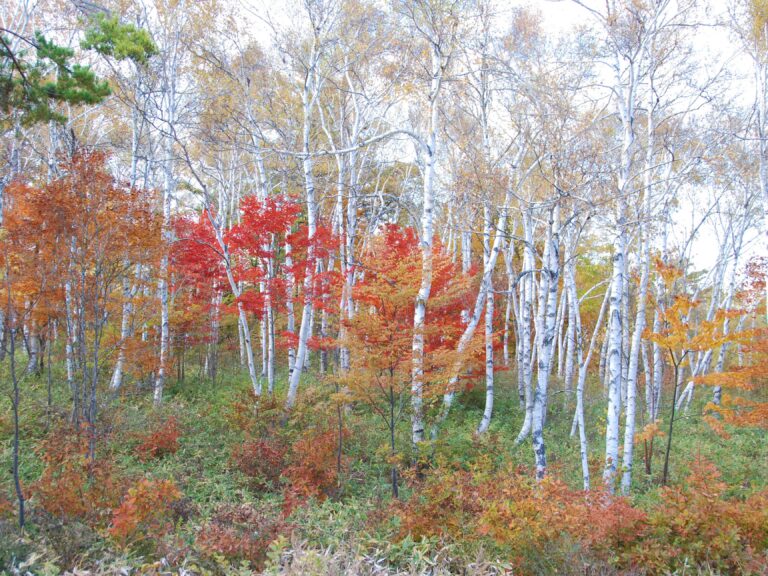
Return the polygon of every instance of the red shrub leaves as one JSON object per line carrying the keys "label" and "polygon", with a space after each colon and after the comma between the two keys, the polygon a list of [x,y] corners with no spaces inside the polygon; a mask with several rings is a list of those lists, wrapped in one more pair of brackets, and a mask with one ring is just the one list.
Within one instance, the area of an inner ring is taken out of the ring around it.
{"label": "red shrub leaves", "polygon": [[277,485],[282,471],[285,465],[286,451],[278,442],[262,439],[247,440],[233,449],[231,460],[233,465],[250,479],[253,487],[257,489],[265,489]]}
{"label": "red shrub leaves", "polygon": [[181,493],[172,480],[153,480],[144,478],[140,480],[130,489],[119,507],[113,511],[112,522],[109,532],[113,539],[121,545],[129,545],[146,538],[158,539],[165,535],[173,526],[172,519],[172,504],[181,498]]}
{"label": "red shrub leaves", "polygon": [[64,520],[75,519],[97,522],[119,501],[120,489],[119,482],[115,479],[111,464],[107,458],[92,460],[88,458],[88,434],[84,431],[77,431],[66,427],[50,433],[38,449],[44,468],[40,478],[32,485],[32,492],[37,503],[47,512]]}
{"label": "red shrub leaves", "polygon": [[[317,434],[307,433],[291,447],[290,465],[283,471],[283,475],[289,480],[290,484],[284,492],[285,500],[284,509],[286,516],[297,506],[312,498],[323,500],[334,492],[338,486],[338,432],[334,430],[326,430]],[[345,429],[343,434],[346,438],[348,433]]]}
{"label": "red shrub leaves", "polygon": [[179,448],[178,439],[180,435],[180,429],[178,421],[175,416],[171,416],[166,419],[158,422],[146,433],[139,436],[140,441],[136,449],[140,460],[144,461],[163,457],[170,454],[174,454]]}
{"label": "red shrub leaves", "polygon": [[219,554],[230,560],[247,560],[253,568],[261,568],[266,552],[271,542],[286,528],[278,512],[264,505],[258,507],[248,504],[240,505],[224,505],[218,508],[212,519],[202,529],[196,538],[196,545],[206,555]]}
{"label": "red shrub leaves", "polygon": [[437,469],[410,501],[397,505],[402,537],[438,537],[464,543],[476,541],[496,547],[524,573],[541,573],[541,557],[557,563],[568,559],[552,560],[554,554],[578,554],[620,569],[640,568],[651,573],[666,573],[684,566],[706,566],[729,573],[748,573],[766,559],[764,555],[768,542],[768,490],[756,494],[744,501],[724,498],[725,485],[711,462],[697,461],[684,487],[663,488],[660,501],[647,512],[630,504],[629,500],[600,491],[584,492],[571,489],[551,477],[538,484],[527,475],[508,470],[489,472],[448,471]]}

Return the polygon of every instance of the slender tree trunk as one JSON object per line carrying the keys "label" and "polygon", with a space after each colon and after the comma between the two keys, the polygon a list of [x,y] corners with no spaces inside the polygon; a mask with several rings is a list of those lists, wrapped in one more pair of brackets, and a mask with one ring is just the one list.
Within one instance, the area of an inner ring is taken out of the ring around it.
{"label": "slender tree trunk", "polygon": [[274,263],[272,257],[267,261],[268,280],[267,278],[265,297],[265,308],[267,339],[267,379],[268,393],[273,395],[274,389],[275,345],[275,325],[274,308],[272,302],[271,282],[274,277]]}
{"label": "slender tree trunk", "polygon": [[[608,343],[609,339],[606,335],[601,344],[598,368],[598,378],[601,383],[606,383],[607,367],[607,355]],[[605,391],[607,394],[607,386],[605,386]]]}
{"label": "slender tree trunk", "polygon": [[[398,472],[394,461],[396,454],[395,421],[395,402],[394,387],[390,384],[389,391],[389,422],[390,444],[390,453],[393,463],[391,467],[391,478],[393,498],[398,499],[399,497],[398,480]],[[390,380],[394,377],[393,373],[390,370]]]}
{"label": "slender tree trunk", "polygon": [[436,437],[439,424],[443,422],[448,415],[453,402],[460,373],[464,362],[463,355],[471,341],[482,314],[489,291],[493,289],[491,284],[492,276],[499,255],[503,248],[508,208],[512,195],[510,190],[508,190],[496,224],[496,234],[488,256],[483,262],[484,269],[478,293],[471,314],[467,314],[467,323],[457,345],[457,352],[458,358],[452,367],[451,376],[443,400],[443,406],[437,422],[433,427],[431,433],[432,439]]}
{"label": "slender tree trunk", "polygon": [[678,359],[674,357],[674,353],[670,350],[670,358],[673,364],[674,374],[674,385],[671,406],[671,413],[669,423],[662,478],[662,485],[666,486],[668,482],[669,472],[669,466],[676,408],[677,393],[679,386],[679,368],[683,358]]}
{"label": "slender tree trunk", "polygon": [[136,283],[132,288],[128,279],[123,278],[123,301],[121,318],[120,341],[118,352],[118,356],[110,382],[110,389],[114,392],[118,391],[122,384],[123,375],[125,360],[125,344],[130,335],[131,324],[132,304],[132,300],[137,290],[141,272],[137,266],[136,277]]}
{"label": "slender tree trunk", "polygon": [[641,246],[642,250],[640,286],[637,297],[637,307],[635,323],[631,344],[628,373],[625,429],[623,458],[622,462],[623,472],[621,483],[622,491],[625,495],[629,493],[630,488],[633,462],[636,413],[637,379],[642,334],[645,328],[646,304],[650,263],[649,244],[648,240],[643,240]]}
{"label": "slender tree trunk", "polygon": [[[291,336],[295,335],[295,310],[294,297],[296,281],[292,270],[293,266],[292,253],[292,246],[289,240],[286,238],[285,249],[286,287],[286,302],[287,324],[286,330]],[[295,365],[296,351],[294,346],[290,345],[288,349],[288,374],[290,382]]]}
{"label": "slender tree trunk", "polygon": [[311,330],[311,323],[313,315],[313,280],[316,263],[315,259],[316,211],[315,188],[313,172],[313,160],[310,154],[311,112],[314,104],[315,94],[315,75],[319,56],[315,45],[313,45],[306,77],[302,93],[303,127],[303,154],[302,164],[307,210],[308,241],[306,271],[303,283],[303,308],[295,362],[289,378],[288,392],[286,402],[286,408],[291,409],[296,403],[300,378],[305,363],[308,350],[307,344]]}
{"label": "slender tree trunk", "polygon": [[624,267],[622,276],[624,284],[622,290],[622,308],[621,315],[622,323],[621,346],[621,386],[620,390],[621,402],[622,407],[626,408],[629,363],[630,347],[630,326],[629,317],[630,301],[629,278],[629,268],[628,259],[629,241],[625,245],[625,252],[623,262]]}
{"label": "slender tree trunk", "polygon": [[[16,370],[15,358],[16,354],[15,342],[16,338],[16,331],[13,327],[9,329],[10,357],[10,369],[13,388],[12,406],[13,412],[13,428],[12,471],[14,486],[17,498],[18,506],[18,519],[19,529],[23,530],[25,526],[25,499],[21,484],[19,471],[20,465],[20,450],[19,443],[20,437],[19,418],[20,396],[20,387]],[[9,311],[11,306],[10,299],[10,289],[8,292],[8,305]]]}
{"label": "slender tree trunk", "polygon": [[[626,382],[627,392],[623,458],[622,463],[623,472],[621,482],[622,493],[628,495],[630,490],[632,475],[636,418],[637,382],[639,361],[642,344],[642,337],[646,321],[646,304],[650,271],[650,240],[641,226],[638,234],[639,238],[641,275],[637,296],[635,324],[630,346]],[[658,97],[654,88],[655,54],[653,40],[646,50],[649,61],[649,83],[646,119],[646,130],[647,136],[644,172],[644,203],[641,220],[646,220],[652,217],[654,205],[654,184],[655,132],[656,128],[654,112]],[[628,333],[629,316],[625,315],[625,334]],[[625,284],[629,280],[625,270]],[[624,295],[628,304],[628,294]]]}
{"label": "slender tree trunk", "polygon": [[420,239],[421,261],[421,282],[415,301],[413,326],[411,396],[411,415],[412,441],[415,446],[424,441],[423,389],[424,367],[424,334],[427,303],[431,292],[433,256],[434,184],[438,133],[439,129],[439,94],[442,81],[443,61],[439,46],[431,44],[431,59],[432,79],[430,88],[429,111],[429,129],[426,146],[422,151],[424,158],[422,208]]}
{"label": "slender tree trunk", "polygon": [[566,354],[564,376],[565,405],[570,401],[572,394],[572,384],[574,368],[575,334],[576,328],[573,321],[574,317],[572,309],[578,305],[573,298],[569,296],[567,305],[568,309],[568,327],[566,333]]}
{"label": "slender tree trunk", "polygon": [[588,444],[585,425],[584,402],[584,392],[589,366],[608,303],[611,291],[609,286],[605,294],[585,357],[583,353],[583,335],[575,279],[575,265],[573,262],[566,270],[565,287],[569,292],[569,299],[575,304],[570,309],[570,318],[574,325],[575,351],[579,366],[579,370],[576,391],[577,404],[570,436],[573,436],[577,427],[579,432],[580,454],[581,459],[583,484],[585,491],[590,489],[590,475],[588,459]]}
{"label": "slender tree trunk", "polygon": [[262,392],[262,387],[261,382],[257,375],[254,358],[252,344],[250,329],[248,324],[247,315],[241,304],[238,302],[238,312],[239,320],[243,333],[246,351],[246,357],[248,366],[249,374],[254,392],[256,396],[260,396]]}
{"label": "slender tree trunk", "polygon": [[40,371],[40,355],[41,343],[38,329],[35,322],[30,322],[29,326],[27,339],[28,343],[28,360],[25,372],[27,375],[38,374]]}
{"label": "slender tree trunk", "polygon": [[604,482],[611,485],[615,477],[619,459],[619,421],[621,409],[622,367],[621,357],[622,353],[622,300],[624,281],[623,277],[626,241],[623,223],[614,243],[613,268],[609,306],[607,368],[609,385],[606,432],[606,448],[605,467],[603,475]]}
{"label": "slender tree trunk", "polygon": [[[488,430],[492,417],[494,401],[494,372],[493,329],[494,301],[492,270],[490,270],[489,280],[486,290],[485,333],[485,375],[486,395],[484,412],[477,431],[480,435]],[[486,202],[484,209],[484,259],[487,267],[491,260],[491,242],[490,242],[492,223],[490,208]]]}
{"label": "slender tree trunk", "polygon": [[[754,55],[754,66],[757,106],[757,118],[756,122],[758,141],[758,166],[759,182],[763,206],[764,224],[766,230],[768,230],[768,86],[768,63],[764,61],[762,55]],[[766,320],[768,323],[768,281],[765,287],[765,300]],[[768,239],[768,233],[764,232],[763,237],[764,244]]]}
{"label": "slender tree trunk", "polygon": [[556,374],[558,378],[562,378],[563,374],[565,357],[565,349],[564,330],[566,323],[566,318],[565,318],[567,302],[564,290],[560,296],[559,304],[557,308],[557,317],[555,325],[555,348],[553,354],[553,358],[557,355],[557,369]]}
{"label": "slender tree trunk", "polygon": [[545,476],[547,467],[545,443],[543,432],[546,416],[546,411],[549,377],[554,346],[556,324],[559,269],[559,205],[556,203],[550,214],[550,221],[547,241],[548,245],[545,252],[545,268],[542,272],[541,291],[543,295],[542,301],[544,306],[540,313],[539,333],[537,337],[538,352],[537,383],[534,395],[532,417],[532,437],[537,479],[541,479]]}
{"label": "slender tree trunk", "polygon": [[[206,356],[206,373],[214,384],[218,373],[218,346],[220,331],[220,309],[223,295],[218,285],[215,281],[213,288],[214,294],[212,298],[211,316],[210,320],[211,324],[211,333]],[[242,326],[238,317],[238,331],[242,335]],[[243,342],[245,341],[243,336]]]}
{"label": "slender tree trunk", "polygon": [[533,406],[532,382],[533,374],[532,366],[536,347],[532,345],[531,326],[533,305],[535,265],[531,209],[529,207],[523,214],[523,225],[525,242],[524,249],[523,268],[521,272],[522,278],[520,285],[520,303],[521,309],[520,352],[523,363],[523,388],[525,404],[525,415],[523,424],[515,442],[515,446],[525,440],[530,433],[532,424]]}
{"label": "slender tree trunk", "polygon": [[163,392],[168,366],[167,366],[170,349],[169,316],[169,262],[167,248],[172,240],[171,231],[171,204],[172,196],[175,192],[173,134],[175,119],[175,80],[167,80],[168,84],[166,88],[168,133],[164,136],[164,156],[163,167],[165,180],[164,185],[162,202],[163,218],[163,231],[162,236],[164,245],[159,274],[159,293],[161,308],[160,337],[160,351],[157,376],[154,383],[153,398],[155,406],[161,405],[163,398]]}

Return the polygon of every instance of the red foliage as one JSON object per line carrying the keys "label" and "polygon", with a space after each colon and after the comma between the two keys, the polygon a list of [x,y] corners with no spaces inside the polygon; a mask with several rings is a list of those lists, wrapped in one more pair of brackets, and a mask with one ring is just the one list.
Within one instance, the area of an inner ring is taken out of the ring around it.
{"label": "red foliage", "polygon": [[210,216],[208,212],[203,212],[193,217],[189,216],[174,218],[173,225],[177,240],[172,247],[170,257],[171,263],[176,272],[175,276],[178,282],[199,289],[210,286],[213,281],[222,284],[226,281],[224,266],[215,232],[210,221]]}
{"label": "red foliage", "polygon": [[232,465],[250,478],[253,486],[258,489],[265,489],[278,483],[285,463],[286,449],[274,440],[256,439],[258,440],[247,440],[233,449],[231,459]]}
{"label": "red foliage", "polygon": [[[289,466],[283,470],[283,475],[289,480],[290,484],[284,492],[284,512],[287,517],[293,509],[312,498],[323,500],[335,492],[338,487],[338,431],[328,429],[315,434],[307,433],[291,447]],[[346,429],[343,433],[345,439],[348,435]],[[346,462],[342,461],[342,467]]]}
{"label": "red foliage", "polygon": [[110,536],[118,543],[123,546],[133,544],[145,539],[160,539],[173,528],[172,516],[173,512],[172,505],[181,498],[181,493],[172,480],[154,480],[143,478],[131,487],[119,507],[113,511],[112,523],[109,529]]}
{"label": "red foliage", "polygon": [[86,431],[77,431],[70,428],[61,428],[50,433],[41,443],[37,451],[45,467],[40,477],[32,486],[31,491],[38,505],[47,512],[64,520],[71,519],[79,519],[98,524],[119,501],[121,488],[110,461],[106,458],[91,460],[88,456],[88,435]]}
{"label": "red foliage", "polygon": [[434,536],[469,542],[490,538],[495,546],[504,551],[522,573],[540,570],[535,560],[576,545],[583,555],[621,569],[641,568],[652,573],[667,573],[683,566],[705,566],[728,573],[756,573],[768,547],[768,491],[762,491],[743,501],[724,497],[725,486],[716,468],[709,461],[696,461],[684,486],[663,489],[661,500],[648,511],[632,506],[629,500],[600,491],[584,492],[571,489],[551,477],[538,484],[527,475],[508,470],[490,472],[479,470],[473,472],[436,470],[409,502],[395,504],[401,520],[401,535],[418,538]]}
{"label": "red foliage", "polygon": [[256,196],[249,196],[242,200],[240,206],[241,216],[240,223],[232,227],[227,236],[227,240],[235,250],[253,259],[264,259],[274,256],[273,237],[285,234],[293,225],[301,209],[300,204],[292,199],[284,196],[272,196],[260,201]]}
{"label": "red foliage", "polygon": [[219,554],[230,560],[244,560],[249,562],[252,569],[262,568],[269,545],[277,536],[285,530],[286,526],[276,511],[264,506],[256,507],[248,503],[238,505],[222,505],[216,512],[210,522],[203,526],[196,538],[196,546],[206,555]]}
{"label": "red foliage", "polygon": [[174,454],[179,448],[178,440],[180,435],[180,427],[177,418],[173,415],[164,420],[156,422],[152,428],[147,432],[139,436],[139,443],[136,448],[139,459],[143,461],[160,458],[170,454]]}

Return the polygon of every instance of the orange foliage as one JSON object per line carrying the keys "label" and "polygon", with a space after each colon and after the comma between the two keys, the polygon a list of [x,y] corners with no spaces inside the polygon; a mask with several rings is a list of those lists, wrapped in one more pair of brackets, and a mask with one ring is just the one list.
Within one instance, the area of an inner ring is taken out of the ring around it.
{"label": "orange foliage", "polygon": [[88,432],[62,428],[50,433],[40,445],[38,451],[44,467],[41,477],[32,485],[32,492],[37,502],[45,511],[62,519],[79,519],[99,523],[119,501],[120,493],[120,484],[114,473],[110,462],[105,458],[94,460],[88,459]]}
{"label": "orange foliage", "polygon": [[493,543],[522,574],[538,570],[530,559],[544,556],[561,546],[567,549],[575,545],[589,557],[622,569],[641,568],[652,573],[664,573],[684,565],[707,565],[734,573],[749,572],[745,568],[758,565],[768,545],[768,491],[760,492],[743,501],[726,499],[717,469],[711,463],[701,460],[695,463],[685,486],[663,489],[660,501],[647,512],[631,505],[629,500],[601,491],[585,492],[571,489],[551,477],[538,484],[523,472],[514,470],[488,471],[481,468],[473,471],[437,469],[408,502],[394,504],[401,523],[400,537],[410,535],[416,539],[435,536],[455,541]]}
{"label": "orange foliage", "polygon": [[255,440],[248,440],[237,446],[232,450],[231,461],[234,467],[250,478],[254,488],[264,489],[277,484],[285,464],[286,450],[277,442],[273,440],[259,439]]}
{"label": "orange foliage", "polygon": [[205,525],[196,537],[196,545],[206,555],[219,554],[230,560],[244,560],[249,562],[251,568],[257,569],[262,567],[268,547],[275,537],[285,530],[286,526],[277,513],[263,506],[258,507],[248,504],[224,505],[217,510],[210,522]]}
{"label": "orange foliage", "polygon": [[[726,437],[725,424],[740,427],[751,427],[768,428],[768,401],[748,398],[743,395],[743,391],[754,391],[768,384],[768,328],[749,332],[750,339],[742,345],[749,364],[719,373],[712,373],[697,378],[696,383],[723,387],[723,392],[720,406],[710,402],[705,408],[706,419],[715,431]],[[734,390],[740,391],[739,396],[728,392]]]}
{"label": "orange foliage", "polygon": [[646,529],[641,540],[635,543],[632,549],[633,559],[636,564],[661,572],[683,565],[705,565],[731,573],[749,573],[745,568],[759,561],[759,554],[765,551],[768,535],[768,513],[765,508],[754,508],[755,504],[767,502],[768,492],[759,493],[744,501],[728,500],[723,496],[727,486],[721,481],[719,472],[713,464],[703,459],[694,462],[691,472],[684,485],[663,489],[662,500],[649,514]]}
{"label": "orange foliage", "polygon": [[538,484],[530,475],[518,470],[505,470],[493,473],[458,471],[439,474],[426,484],[420,494],[401,507],[402,535],[410,534],[415,537],[444,536],[470,541],[488,538],[510,554],[512,560],[522,565],[524,557],[542,551],[546,546],[565,538],[577,541],[597,554],[610,554],[628,543],[642,526],[645,516],[642,511],[632,508],[627,500],[604,492],[584,492],[573,490],[551,476]]}
{"label": "orange foliage", "polygon": [[9,499],[4,490],[0,490],[0,519],[6,518],[10,518],[14,513],[15,507],[14,503]]}
{"label": "orange foliage", "polygon": [[181,493],[174,482],[170,480],[154,480],[143,478],[131,487],[119,507],[113,511],[112,522],[108,532],[116,542],[123,546],[135,543],[145,539],[158,539],[167,534],[173,527],[172,518],[172,504],[181,498]]}
{"label": "orange foliage", "polygon": [[[341,372],[336,379],[343,388],[342,401],[354,400],[364,402],[384,421],[389,432],[393,493],[397,493],[396,447],[395,442],[397,425],[404,415],[403,406],[410,391],[415,299],[420,287],[421,258],[416,231],[388,224],[371,244],[362,259],[363,278],[354,286],[353,299],[359,306],[353,318],[344,321],[340,344],[349,350],[350,370]],[[461,320],[461,311],[469,308],[469,285],[470,279],[437,246],[432,262],[432,284],[423,333],[424,342],[423,398],[430,402],[441,396],[446,390],[454,367],[458,362],[457,343],[464,329]]]}
{"label": "orange foliage", "polygon": [[[109,319],[121,316],[123,305],[131,300],[131,293],[153,284],[163,248],[160,216],[153,193],[117,181],[108,171],[106,154],[78,150],[71,159],[58,165],[62,176],[43,185],[20,181],[13,182],[5,191],[3,233],[0,237],[0,266],[5,272],[5,281],[0,290],[0,299],[8,308],[5,316],[24,322],[30,334],[42,335],[50,320],[57,320],[60,326],[69,325],[71,337],[76,334],[80,345],[73,348],[79,359],[73,366],[79,373],[73,380],[73,410],[79,419],[81,413],[95,429],[95,414],[84,408],[87,404],[98,405],[95,399],[98,386],[92,384],[90,394],[80,386],[89,380],[95,384],[102,370],[106,372],[101,350],[123,346]],[[134,316],[133,321],[140,324],[143,318]],[[133,358],[127,357],[126,363],[133,366]],[[69,317],[62,321],[67,310]]]}
{"label": "orange foliage", "polygon": [[161,458],[167,455],[175,453],[179,449],[178,439],[180,435],[180,429],[178,421],[175,416],[171,416],[166,419],[155,424],[154,427],[147,432],[139,436],[139,443],[136,449],[140,460],[145,461],[151,459]]}
{"label": "orange foliage", "polygon": [[[284,492],[285,500],[284,509],[286,516],[296,507],[311,498],[323,500],[332,494],[338,488],[338,432],[330,429],[315,434],[308,432],[291,447],[290,464],[282,473],[291,482]],[[345,430],[342,436],[347,437],[349,433]],[[346,464],[342,459],[342,467]]]}
{"label": "orange foliage", "polygon": [[257,398],[252,389],[248,389],[237,395],[229,405],[225,418],[226,422],[233,428],[253,437],[270,434],[278,429],[282,413],[282,406],[274,396],[268,395]]}
{"label": "orange foliage", "polygon": [[645,425],[643,429],[635,434],[634,440],[635,444],[639,444],[651,441],[656,437],[664,437],[665,433],[661,429],[659,425],[659,421],[656,420]]}

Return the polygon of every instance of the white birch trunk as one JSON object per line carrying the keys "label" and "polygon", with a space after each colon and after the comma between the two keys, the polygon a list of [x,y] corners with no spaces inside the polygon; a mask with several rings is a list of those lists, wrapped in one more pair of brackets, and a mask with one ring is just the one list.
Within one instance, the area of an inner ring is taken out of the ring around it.
{"label": "white birch trunk", "polygon": [[621,359],[622,349],[622,319],[621,315],[622,305],[624,260],[625,256],[625,234],[622,225],[614,243],[613,264],[609,304],[607,364],[608,384],[608,401],[606,431],[606,448],[605,467],[602,479],[610,485],[615,477],[618,464],[619,446],[619,421],[621,409],[622,365]]}
{"label": "white birch trunk", "polygon": [[424,333],[427,303],[430,295],[432,280],[434,201],[434,190],[435,170],[439,125],[439,96],[444,68],[439,46],[431,43],[430,49],[432,78],[430,86],[429,103],[429,127],[426,145],[422,151],[424,160],[421,227],[420,234],[420,245],[422,261],[420,286],[415,301],[413,327],[411,387],[411,416],[412,444],[417,445],[424,440],[423,390],[424,380]]}
{"label": "white birch trunk", "polygon": [[[492,276],[493,270],[490,268],[486,293],[485,332],[485,378],[486,392],[484,412],[476,433],[481,434],[488,430],[492,418],[494,399],[494,366],[493,331],[494,297]],[[484,207],[484,260],[487,268],[491,260],[491,242],[490,242],[492,223],[490,208],[487,203]]]}
{"label": "white birch trunk", "polygon": [[517,445],[527,438],[531,430],[533,406],[532,382],[533,374],[532,366],[536,348],[532,343],[531,327],[533,307],[535,275],[535,260],[534,253],[532,215],[529,208],[523,212],[524,248],[523,267],[521,271],[522,279],[520,283],[520,305],[521,309],[520,316],[521,321],[520,336],[520,354],[523,365],[523,389],[525,404],[525,411],[524,422],[514,444]]}
{"label": "white birch trunk", "polygon": [[[164,250],[160,266],[159,293],[161,308],[160,337],[160,351],[157,376],[154,383],[153,400],[156,407],[162,403],[164,386],[167,372],[170,349],[169,316],[169,288],[168,284],[169,264],[167,250]],[[170,133],[165,136],[164,155],[164,165],[165,182],[163,193],[163,240],[166,247],[170,246],[171,238],[171,198],[175,188],[175,182],[173,174],[173,141]],[[169,126],[173,116],[173,105],[169,104],[168,110]],[[169,101],[175,100],[175,95],[168,94]]]}
{"label": "white birch trunk", "polygon": [[634,330],[632,336],[627,381],[626,417],[625,424],[623,460],[622,461],[623,473],[621,483],[622,492],[626,495],[630,491],[633,460],[634,439],[635,433],[637,383],[639,360],[642,334],[645,328],[646,306],[650,261],[649,246],[648,240],[642,240],[641,245],[642,249],[640,285],[637,298],[637,306]]}
{"label": "white birch trunk", "polygon": [[541,290],[543,307],[540,312],[540,320],[537,336],[538,357],[537,376],[537,383],[534,394],[532,416],[532,437],[537,480],[545,476],[547,467],[545,442],[543,432],[546,417],[548,384],[554,346],[558,298],[559,258],[559,204],[556,203],[550,214],[550,219],[541,284]]}
{"label": "white birch trunk", "polygon": [[606,290],[585,357],[583,349],[583,337],[578,298],[575,281],[575,264],[571,264],[566,270],[565,288],[569,293],[569,298],[574,304],[570,309],[570,320],[574,325],[574,336],[575,352],[579,365],[579,369],[576,390],[576,396],[577,404],[571,431],[571,437],[578,428],[579,434],[580,452],[583,486],[586,491],[590,489],[590,474],[588,462],[588,444],[585,426],[584,401],[584,391],[590,363],[610,295],[610,286]]}
{"label": "white birch trunk", "polygon": [[319,57],[316,37],[310,55],[308,67],[302,92],[303,130],[303,153],[302,164],[307,210],[308,245],[307,253],[306,272],[302,287],[303,291],[303,307],[296,356],[293,368],[290,372],[286,408],[291,409],[296,403],[301,374],[307,359],[308,348],[307,344],[311,330],[311,323],[313,315],[313,280],[315,268],[315,249],[314,244],[316,232],[316,215],[317,209],[315,197],[315,189],[313,171],[313,161],[310,151],[311,123],[311,114],[315,98],[316,69]]}
{"label": "white birch trunk", "polygon": [[434,440],[437,434],[437,425],[446,419],[455,397],[457,383],[464,362],[463,356],[473,337],[482,315],[488,293],[492,290],[491,279],[498,257],[502,250],[506,231],[506,223],[508,212],[508,207],[512,197],[511,189],[507,190],[504,204],[501,209],[496,224],[496,234],[488,256],[483,263],[483,275],[471,314],[467,318],[467,323],[457,345],[457,352],[458,358],[452,367],[451,376],[443,400],[443,406],[437,423],[432,429],[431,434]]}

